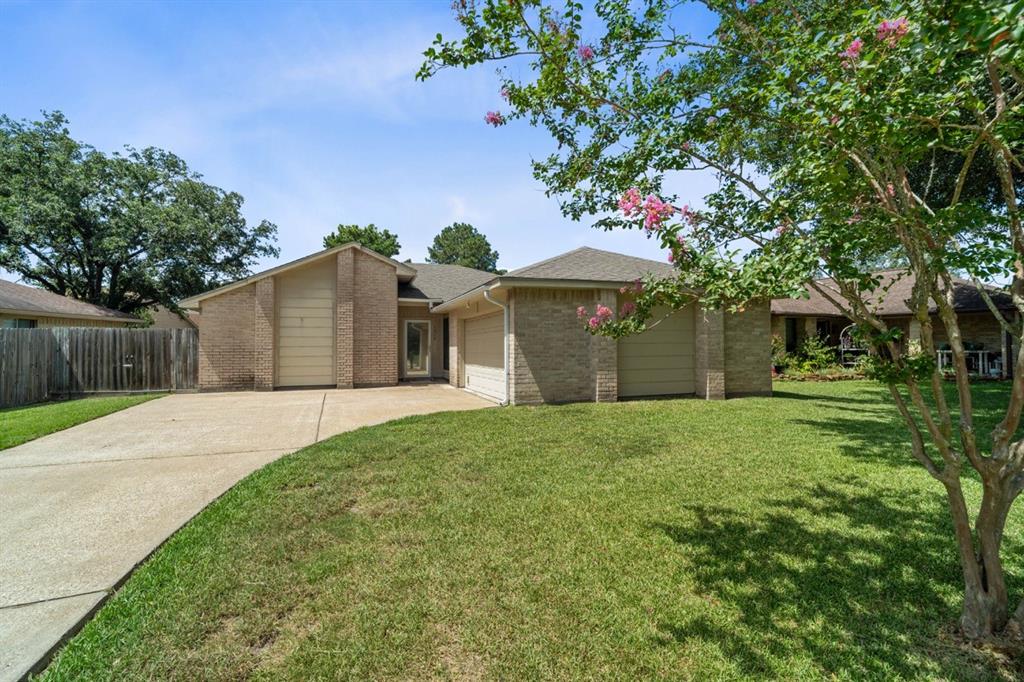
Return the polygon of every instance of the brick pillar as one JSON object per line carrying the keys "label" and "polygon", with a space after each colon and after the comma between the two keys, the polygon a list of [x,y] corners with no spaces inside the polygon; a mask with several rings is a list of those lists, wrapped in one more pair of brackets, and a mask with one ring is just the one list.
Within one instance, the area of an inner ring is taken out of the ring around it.
{"label": "brick pillar", "polygon": [[274,277],[266,277],[257,281],[254,286],[255,290],[254,303],[255,312],[254,329],[254,386],[255,390],[272,390],[274,385],[275,353],[275,317],[274,313],[275,305]]}
{"label": "brick pillar", "polygon": [[[617,341],[613,338],[598,335],[590,337],[590,350],[591,368],[595,383],[594,398],[596,402],[615,402],[617,398]],[[595,304],[605,306],[616,311],[617,301],[616,290],[600,290],[595,297]]]}
{"label": "brick pillar", "polygon": [[449,382],[451,386],[462,388],[464,384],[462,369],[461,364],[462,328],[463,322],[456,311],[452,311],[449,315]]}
{"label": "brick pillar", "polygon": [[336,380],[338,388],[354,388],[354,334],[355,250],[350,248],[338,252],[336,278],[337,282],[336,295]]}
{"label": "brick pillar", "polygon": [[696,394],[706,399],[725,399],[725,353],[724,316],[721,310],[708,310],[698,306],[696,313]]}

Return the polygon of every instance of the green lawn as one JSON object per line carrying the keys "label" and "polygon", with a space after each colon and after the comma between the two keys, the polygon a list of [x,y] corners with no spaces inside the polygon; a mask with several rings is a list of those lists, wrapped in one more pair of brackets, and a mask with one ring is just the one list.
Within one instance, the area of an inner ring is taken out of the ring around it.
{"label": "green lawn", "polygon": [[[1024,674],[1022,664],[961,648],[953,634],[961,585],[941,489],[910,459],[903,430],[877,387],[863,382],[776,384],[776,397],[711,403],[693,400],[497,409],[411,418],[346,434],[288,456],[256,473],[221,498],[159,550],[60,654],[45,675],[51,679],[416,679],[425,677],[511,679],[1014,679]],[[1006,553],[1015,594],[1024,590],[1024,524],[1018,513],[1009,523]],[[977,387],[980,410],[991,423],[1007,387],[989,384]]]}
{"label": "green lawn", "polygon": [[40,437],[162,396],[164,394],[146,394],[123,396],[86,398],[46,403],[0,410],[0,451]]}

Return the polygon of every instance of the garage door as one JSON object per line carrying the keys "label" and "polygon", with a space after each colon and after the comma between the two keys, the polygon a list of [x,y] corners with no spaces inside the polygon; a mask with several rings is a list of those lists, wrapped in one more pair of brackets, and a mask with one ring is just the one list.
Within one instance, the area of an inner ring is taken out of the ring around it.
{"label": "garage door", "polygon": [[335,338],[334,327],[334,307],[336,283],[334,259],[326,259],[321,262],[280,275],[275,280],[275,296],[277,303],[277,386],[283,387],[336,385],[334,355]]}
{"label": "garage door", "polygon": [[[694,393],[695,389],[694,371],[695,367],[694,309],[692,305],[675,313],[641,334],[620,339],[618,345],[618,392],[620,397],[635,397]],[[667,310],[656,310],[652,322],[661,319]]]}
{"label": "garage door", "polygon": [[505,400],[504,357],[504,331],[503,312],[498,314],[467,320],[465,324],[465,389],[499,400]]}

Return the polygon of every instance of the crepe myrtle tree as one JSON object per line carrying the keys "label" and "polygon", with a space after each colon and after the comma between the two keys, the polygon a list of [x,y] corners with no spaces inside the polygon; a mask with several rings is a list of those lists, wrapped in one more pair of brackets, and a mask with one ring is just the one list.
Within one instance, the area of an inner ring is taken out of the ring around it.
{"label": "crepe myrtle tree", "polygon": [[[498,63],[503,106],[486,114],[485,123],[499,127],[521,118],[550,131],[559,151],[534,164],[534,172],[571,218],[595,215],[598,227],[634,229],[661,242],[678,275],[634,283],[623,309],[577,310],[590,333],[620,337],[655,325],[654,306],[681,307],[701,292],[702,304],[734,311],[771,296],[800,295],[808,283],[853,320],[871,351],[871,375],[884,383],[909,432],[910,453],[946,492],[964,584],[961,632],[972,641],[1021,635],[1024,607],[1010,605],[1000,552],[1007,515],[1024,486],[1024,442],[1017,437],[1024,400],[1024,346],[1020,321],[1024,308],[1024,230],[1021,219],[1024,75],[1020,45],[1024,32],[1024,2],[872,3],[793,0],[705,0],[699,5],[713,14],[717,25],[707,38],[687,34],[686,6],[666,0],[605,0],[589,11],[571,0],[555,6],[541,0],[494,0],[454,5],[463,36],[450,41],[440,35],[426,52],[421,79],[446,68]],[[1012,385],[1004,415],[989,439],[977,432],[960,321],[952,303],[954,273],[1009,280],[1015,312],[1006,316],[986,298],[992,313],[1017,342]],[[908,303],[921,327],[920,342],[912,342],[873,311],[883,285],[870,268],[882,258],[897,258],[915,279]],[[720,181],[698,211],[681,204],[664,187],[677,187],[694,171],[713,172]],[[936,364],[935,332],[942,330],[952,350],[956,400],[947,400]],[[969,505],[963,482],[972,468],[981,482],[980,506]]]}

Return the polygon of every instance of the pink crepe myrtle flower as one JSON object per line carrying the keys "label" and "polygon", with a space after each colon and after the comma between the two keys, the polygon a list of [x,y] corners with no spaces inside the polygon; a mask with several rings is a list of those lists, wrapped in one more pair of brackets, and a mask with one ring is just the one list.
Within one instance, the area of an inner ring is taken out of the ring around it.
{"label": "pink crepe myrtle flower", "polygon": [[643,292],[644,286],[642,280],[636,279],[633,284],[633,289],[634,293],[639,294]]}
{"label": "pink crepe myrtle flower", "polygon": [[641,195],[638,188],[634,187],[628,190],[618,202],[618,207],[626,217],[632,217],[640,208],[642,201]]}
{"label": "pink crepe myrtle flower", "polygon": [[594,59],[595,53],[592,47],[588,45],[581,45],[578,49],[578,54],[581,60],[586,61],[584,62]]}
{"label": "pink crepe myrtle flower", "polygon": [[592,330],[596,330],[600,326],[601,322],[597,316],[590,318],[588,322],[588,327]]}
{"label": "pink crepe myrtle flower", "polygon": [[654,195],[649,195],[644,202],[643,209],[645,214],[644,225],[645,229],[649,231],[660,229],[662,222],[675,210],[672,206]]}
{"label": "pink crepe myrtle flower", "polygon": [[688,205],[684,205],[679,211],[682,219],[691,226],[694,226],[698,221],[698,213],[692,209]]}
{"label": "pink crepe myrtle flower", "polygon": [[857,36],[839,55],[843,61],[843,65],[848,67],[852,66],[859,59],[864,43],[862,39]]}
{"label": "pink crepe myrtle flower", "polygon": [[579,306],[576,311],[578,319],[582,319],[581,320],[587,316],[587,309],[583,306]]}
{"label": "pink crepe myrtle flower", "polygon": [[505,119],[503,115],[499,112],[492,111],[488,111],[485,117],[485,122],[490,125],[497,127],[502,125],[505,123]]}
{"label": "pink crepe myrtle flower", "polygon": [[895,197],[895,189],[893,184],[891,183],[887,183],[886,190],[887,194],[891,197]]}
{"label": "pink crepe myrtle flower", "polygon": [[614,313],[610,308],[604,305],[599,304],[596,309],[596,317],[602,322],[609,320],[613,317]]}
{"label": "pink crepe myrtle flower", "polygon": [[509,101],[510,97],[510,93],[508,89],[504,86],[500,91],[500,95],[505,101]]}
{"label": "pink crepe myrtle flower", "polygon": [[904,35],[906,35],[909,29],[909,25],[906,17],[900,17],[894,20],[886,20],[881,22],[878,26],[876,36],[878,40],[886,42],[888,46],[892,47],[896,45]]}
{"label": "pink crepe myrtle flower", "polygon": [[627,301],[622,304],[620,311],[620,317],[626,317],[634,313],[636,309],[635,304],[631,301]]}
{"label": "pink crepe myrtle flower", "polygon": [[670,263],[674,263],[675,259],[673,253],[669,252],[667,256],[667,261]]}

